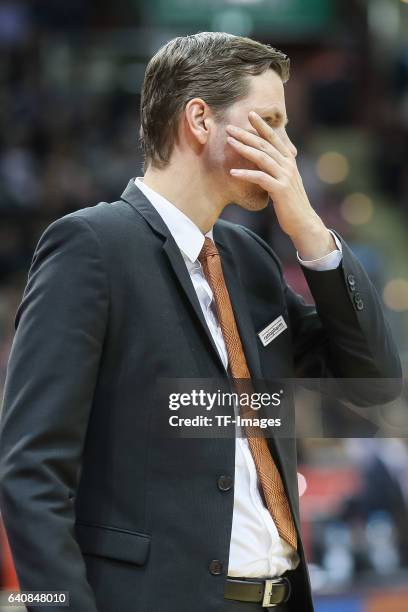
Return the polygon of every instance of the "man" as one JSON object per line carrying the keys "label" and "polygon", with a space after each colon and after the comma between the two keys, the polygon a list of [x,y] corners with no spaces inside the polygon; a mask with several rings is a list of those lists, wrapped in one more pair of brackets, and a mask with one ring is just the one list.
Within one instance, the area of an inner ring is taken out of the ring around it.
{"label": "man", "polygon": [[[117,610],[190,612],[253,611],[274,605],[277,610],[314,610],[300,534],[294,439],[260,438],[249,431],[241,438],[156,436],[163,414],[156,393],[160,379],[235,379],[288,378],[298,375],[373,378],[400,378],[400,362],[377,295],[365,273],[341,237],[327,229],[308,201],[296,164],[296,149],[284,130],[287,121],[283,84],[288,78],[289,59],[280,51],[251,40],[222,33],[202,33],[172,40],[153,57],[146,70],[141,103],[141,134],[145,157],[145,178],[131,179],[120,200],[83,209],[55,221],[44,232],[35,252],[26,289],[16,316],[16,333],[8,367],[1,435],[1,506],[21,589],[33,591],[69,591],[71,609],[76,612],[113,612]],[[286,285],[278,259],[268,245],[246,228],[216,219],[230,201],[252,212],[265,208],[271,198],[280,225],[293,242],[317,307],[309,306]],[[381,400],[393,399],[395,392],[385,386]],[[277,332],[268,335],[269,324],[278,322]]]}

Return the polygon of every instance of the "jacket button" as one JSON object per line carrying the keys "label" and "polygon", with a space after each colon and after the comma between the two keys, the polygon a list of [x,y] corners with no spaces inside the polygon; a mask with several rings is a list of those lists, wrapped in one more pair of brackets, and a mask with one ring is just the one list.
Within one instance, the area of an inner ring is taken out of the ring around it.
{"label": "jacket button", "polygon": [[218,575],[222,574],[223,570],[223,563],[219,560],[212,560],[209,565],[209,570],[212,575]]}
{"label": "jacket button", "polygon": [[347,281],[349,286],[349,290],[352,292],[354,292],[356,288],[356,284],[354,275],[350,274],[347,277]]}
{"label": "jacket button", "polygon": [[354,302],[357,310],[361,311],[364,307],[364,303],[362,299],[361,298],[361,294],[358,292],[356,292],[353,297]]}
{"label": "jacket button", "polygon": [[233,480],[231,476],[226,475],[222,475],[218,478],[218,482],[217,482],[219,490],[224,491],[228,491],[232,488],[233,484]]}

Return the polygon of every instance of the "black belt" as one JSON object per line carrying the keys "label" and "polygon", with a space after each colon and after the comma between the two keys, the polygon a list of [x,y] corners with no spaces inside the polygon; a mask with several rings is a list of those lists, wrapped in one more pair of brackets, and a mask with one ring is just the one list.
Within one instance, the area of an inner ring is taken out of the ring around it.
{"label": "black belt", "polygon": [[224,598],[227,599],[246,602],[261,603],[262,606],[267,608],[276,606],[287,602],[290,596],[291,588],[290,582],[286,577],[282,577],[270,579],[255,579],[233,578],[227,577],[224,592]]}

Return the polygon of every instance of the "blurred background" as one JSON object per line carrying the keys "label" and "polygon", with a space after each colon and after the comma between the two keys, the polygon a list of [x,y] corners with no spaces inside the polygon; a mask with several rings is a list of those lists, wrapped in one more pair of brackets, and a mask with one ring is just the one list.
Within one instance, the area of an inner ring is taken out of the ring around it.
{"label": "blurred background", "polygon": [[[291,59],[291,78],[285,87],[290,136],[298,149],[298,163],[310,201],[329,227],[336,229],[345,238],[364,265],[377,288],[398,345],[406,374],[408,353],[408,0],[127,0],[71,0],[66,4],[50,0],[0,0],[0,392],[4,383],[7,360],[13,336],[14,315],[21,298],[35,245],[44,228],[55,219],[78,208],[118,199],[130,178],[142,174],[142,161],[138,143],[140,90],[147,60],[163,44],[174,36],[208,30],[245,34],[283,50]],[[334,436],[304,437],[298,443],[303,527],[318,612],[399,612],[408,608],[408,431],[401,430],[397,439],[378,435],[359,439]],[[222,216],[250,227],[272,245],[282,259],[289,284],[310,301],[311,297],[291,245],[277,226],[272,206],[258,213],[247,213],[231,205]],[[0,531],[1,568],[3,589],[16,588],[17,584],[4,530]]]}

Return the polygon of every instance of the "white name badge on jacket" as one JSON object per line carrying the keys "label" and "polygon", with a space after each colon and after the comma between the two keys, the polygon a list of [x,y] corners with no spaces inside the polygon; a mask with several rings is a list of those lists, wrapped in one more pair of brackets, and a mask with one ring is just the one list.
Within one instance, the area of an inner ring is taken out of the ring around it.
{"label": "white name badge on jacket", "polygon": [[287,329],[287,325],[285,321],[281,315],[275,319],[266,327],[258,333],[258,335],[264,347],[266,346],[286,329]]}

